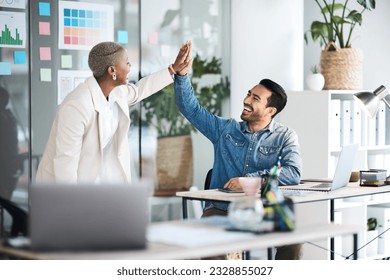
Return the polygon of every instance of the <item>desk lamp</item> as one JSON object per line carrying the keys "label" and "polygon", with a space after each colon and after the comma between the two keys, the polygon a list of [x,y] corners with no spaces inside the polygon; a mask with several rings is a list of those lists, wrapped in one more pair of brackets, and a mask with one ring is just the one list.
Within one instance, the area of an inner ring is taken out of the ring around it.
{"label": "desk lamp", "polygon": [[354,98],[359,104],[363,111],[367,114],[372,118],[376,115],[379,110],[380,102],[381,101],[382,101],[386,104],[388,108],[390,108],[390,104],[389,103],[385,98],[389,93],[385,86],[382,85],[372,92],[361,92],[354,94]]}
{"label": "desk lamp", "polygon": [[[390,108],[390,104],[389,103],[385,98],[389,93],[385,86],[382,85],[372,92],[361,92],[354,94],[354,98],[358,103],[364,112],[372,118],[376,115],[379,110],[380,105],[380,101],[382,101],[386,104],[388,108]],[[389,175],[386,179],[388,185],[390,182],[390,177]]]}

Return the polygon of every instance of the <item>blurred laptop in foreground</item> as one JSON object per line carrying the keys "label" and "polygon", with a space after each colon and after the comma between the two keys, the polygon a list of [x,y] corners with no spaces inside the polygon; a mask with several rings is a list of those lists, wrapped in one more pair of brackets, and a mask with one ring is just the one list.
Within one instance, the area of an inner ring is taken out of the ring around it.
{"label": "blurred laptop in foreground", "polygon": [[147,180],[127,185],[104,184],[94,185],[68,185],[64,184],[52,185],[31,185],[29,192],[29,225],[30,245],[31,249],[39,251],[56,250],[102,250],[135,249],[146,248],[146,232],[149,221],[148,206],[148,197],[154,186],[152,181]]}

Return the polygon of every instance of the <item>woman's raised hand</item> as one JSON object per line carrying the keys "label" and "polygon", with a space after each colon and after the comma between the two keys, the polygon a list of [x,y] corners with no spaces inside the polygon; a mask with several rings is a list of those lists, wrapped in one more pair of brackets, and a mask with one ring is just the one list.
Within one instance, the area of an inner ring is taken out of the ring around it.
{"label": "woman's raised hand", "polygon": [[191,68],[192,66],[192,41],[188,41],[182,45],[176,58],[174,64],[171,65],[170,68],[173,73],[176,74],[183,76],[187,74]]}

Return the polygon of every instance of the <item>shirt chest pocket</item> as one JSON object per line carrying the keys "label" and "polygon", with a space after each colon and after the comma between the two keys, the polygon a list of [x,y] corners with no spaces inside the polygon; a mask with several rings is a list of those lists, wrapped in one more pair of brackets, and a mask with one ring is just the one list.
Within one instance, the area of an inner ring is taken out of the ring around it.
{"label": "shirt chest pocket", "polygon": [[246,143],[245,139],[240,139],[236,137],[234,137],[230,134],[225,135],[226,145],[223,151],[224,157],[230,161],[231,162],[236,162],[240,157],[244,155],[245,147],[245,143]]}
{"label": "shirt chest pocket", "polygon": [[259,146],[257,155],[258,159],[257,161],[258,167],[265,168],[270,168],[276,164],[278,160],[279,154],[281,148],[277,146],[266,146],[262,145],[264,146]]}

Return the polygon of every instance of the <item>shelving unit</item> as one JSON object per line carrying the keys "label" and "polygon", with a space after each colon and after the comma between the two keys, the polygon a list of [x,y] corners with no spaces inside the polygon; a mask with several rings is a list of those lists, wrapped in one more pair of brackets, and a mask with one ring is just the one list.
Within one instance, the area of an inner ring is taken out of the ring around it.
{"label": "shelving unit", "polygon": [[[385,124],[379,128],[385,130],[380,132],[385,134],[381,144],[373,143],[373,132],[378,133],[377,129],[372,131],[372,120],[365,116],[363,111],[354,116],[355,109],[353,95],[356,91],[327,90],[329,91],[293,91],[287,92],[288,102],[285,108],[277,118],[279,122],[292,128],[298,133],[301,153],[303,161],[303,169],[302,178],[332,178],[342,145],[356,142],[360,145],[354,165],[354,170],[364,170],[370,168],[376,168],[387,169],[389,176],[390,166],[390,110],[385,110]],[[352,199],[340,199],[335,201],[334,209],[338,222],[353,224],[366,225],[367,219],[367,206],[390,202],[390,195],[376,195],[368,197],[360,197]],[[325,221],[330,221],[330,202],[299,204],[297,218],[303,224],[313,224]],[[330,240],[323,240],[314,245],[305,245],[304,259],[330,259]],[[346,256],[352,253],[347,246],[350,242],[339,238],[334,241],[335,259],[340,259],[338,250],[342,250],[340,255]],[[358,247],[363,247],[358,253],[359,258],[381,258],[389,256],[367,256],[366,243],[367,233],[362,231],[359,235]],[[347,124],[343,124],[342,118],[348,114],[341,114],[344,104],[350,105],[350,116]],[[335,109],[335,104],[339,104],[341,121],[337,123],[334,115]],[[345,127],[349,130],[347,136],[343,130]]]}

